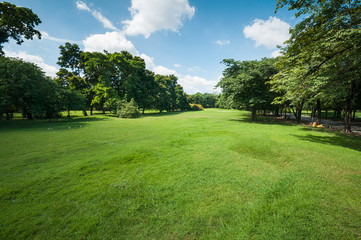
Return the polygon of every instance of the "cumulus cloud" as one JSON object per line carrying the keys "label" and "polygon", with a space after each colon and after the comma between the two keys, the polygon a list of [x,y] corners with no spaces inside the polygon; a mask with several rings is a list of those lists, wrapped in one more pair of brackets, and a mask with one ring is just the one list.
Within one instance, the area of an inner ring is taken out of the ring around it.
{"label": "cumulus cloud", "polygon": [[99,12],[95,10],[90,9],[88,5],[85,2],[81,1],[77,1],[76,3],[76,7],[80,10],[87,11],[91,13],[98,21],[102,23],[104,27],[113,30],[117,30],[117,28],[113,25],[111,21],[105,17]]}
{"label": "cumulus cloud", "polygon": [[27,54],[27,53],[23,51],[15,52],[4,50],[5,55],[8,57],[14,57],[23,59],[24,61],[33,63],[40,67],[45,73],[46,75],[51,77],[55,77],[57,72],[58,72],[58,69],[55,67],[44,63],[44,60],[39,56]]}
{"label": "cumulus cloud", "polygon": [[116,31],[112,32],[107,32],[104,34],[94,34],[83,40],[84,47],[84,51],[95,52],[104,52],[102,51],[106,50],[109,52],[120,52],[123,50],[127,51],[134,55],[139,55],[139,54],[132,42],[126,39],[123,33]]}
{"label": "cumulus cloud", "polygon": [[188,0],[132,0],[132,4],[129,10],[132,16],[132,19],[121,22],[125,25],[124,29],[127,35],[133,36],[142,34],[147,38],[154,32],[161,30],[167,30],[175,32],[178,32],[178,29],[182,26],[183,22],[186,18],[190,19],[194,16],[195,12],[195,8],[189,5]]}
{"label": "cumulus cloud", "polygon": [[181,64],[174,64],[173,66],[177,68],[180,68],[181,66]]}
{"label": "cumulus cloud", "polygon": [[228,45],[230,44],[230,41],[228,40],[219,40],[215,41],[215,43],[221,46]]}
{"label": "cumulus cloud", "polygon": [[184,76],[179,76],[178,79],[179,77],[178,83],[180,83],[183,87],[186,93],[190,94],[194,94],[198,92],[202,92],[202,93],[206,92],[210,93],[215,91],[214,87],[215,87],[218,82],[219,81],[211,81],[201,77],[197,76],[186,75]]}
{"label": "cumulus cloud", "polygon": [[275,58],[279,56],[280,56],[284,55],[281,53],[281,50],[277,50],[273,52],[272,51],[271,57]]}
{"label": "cumulus cloud", "polygon": [[263,45],[269,49],[275,48],[278,45],[282,45],[290,37],[289,30],[291,26],[287,23],[275,17],[270,17],[268,20],[256,19],[253,21],[252,25],[249,25],[244,28],[243,32],[246,38],[249,38],[256,42],[256,47]]}
{"label": "cumulus cloud", "polygon": [[189,94],[193,94],[199,92],[219,92],[219,90],[215,89],[214,88],[218,81],[210,81],[204,78],[197,76],[192,76],[188,74],[187,75],[183,75],[174,70],[160,65],[156,65],[154,62],[154,58],[149,56],[145,54],[141,54],[140,57],[144,59],[147,67],[148,69],[153,71],[155,74],[166,75],[170,75],[172,74],[178,77],[178,82],[183,88],[185,92]]}

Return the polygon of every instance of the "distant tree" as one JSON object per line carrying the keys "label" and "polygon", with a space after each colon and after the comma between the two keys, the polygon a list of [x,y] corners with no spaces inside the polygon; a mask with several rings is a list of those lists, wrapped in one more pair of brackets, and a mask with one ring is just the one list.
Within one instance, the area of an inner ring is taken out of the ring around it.
{"label": "distant tree", "polygon": [[200,92],[196,93],[196,94],[189,96],[189,102],[191,103],[200,104],[205,108],[214,108],[218,99],[218,95],[217,94],[209,93],[198,93]]}
{"label": "distant tree", "polygon": [[70,89],[62,87],[58,87],[58,95],[62,110],[68,111],[67,112],[67,117],[70,117],[70,111],[73,110],[84,110],[85,106],[85,102],[86,100],[83,95],[82,95],[78,92],[75,90]]}
{"label": "distant tree", "polygon": [[236,61],[232,59],[226,59],[222,61],[226,66],[226,68],[223,73],[223,77],[217,86],[222,88],[222,92],[226,98],[230,98],[235,104],[238,104],[242,107],[252,112],[252,120],[256,120],[256,110],[265,110],[271,103],[273,99],[273,96],[270,92],[270,87],[267,83],[277,71],[275,67],[275,59],[269,59],[265,58],[260,61]]}
{"label": "distant tree", "polygon": [[21,44],[23,41],[22,36],[26,39],[33,39],[33,36],[37,35],[40,40],[41,34],[38,30],[34,29],[35,25],[41,24],[41,21],[37,15],[33,13],[31,9],[16,6],[7,2],[0,2],[0,55],[4,55],[3,48],[3,44],[9,41],[9,37],[15,40],[17,44]]}

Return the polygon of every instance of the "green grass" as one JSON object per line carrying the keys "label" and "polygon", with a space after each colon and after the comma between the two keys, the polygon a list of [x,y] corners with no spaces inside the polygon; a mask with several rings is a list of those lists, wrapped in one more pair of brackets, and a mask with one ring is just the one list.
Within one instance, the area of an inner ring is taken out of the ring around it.
{"label": "green grass", "polygon": [[121,119],[100,115],[56,120],[50,123],[43,121],[14,120],[0,122],[0,239],[361,239],[361,138],[324,130],[305,127],[288,122],[281,122],[260,118],[257,123],[250,122],[248,113],[237,111],[209,109],[201,112],[149,114],[139,119]]}

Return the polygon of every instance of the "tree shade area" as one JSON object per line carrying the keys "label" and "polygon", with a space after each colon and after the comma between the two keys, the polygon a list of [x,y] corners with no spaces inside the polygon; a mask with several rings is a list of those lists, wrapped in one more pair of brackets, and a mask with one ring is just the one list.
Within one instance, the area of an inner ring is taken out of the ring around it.
{"label": "tree shade area", "polygon": [[320,121],[321,111],[331,109],[337,112],[343,112],[344,118],[344,132],[350,132],[352,119],[357,109],[361,109],[360,101],[361,95],[361,17],[361,8],[360,1],[325,1],[315,0],[299,1],[277,0],[277,10],[284,7],[295,12],[295,17],[302,20],[290,31],[291,37],[282,49],[283,55],[276,59],[264,59],[260,61],[245,61],[241,62],[230,59],[222,60],[226,67],[223,77],[217,86],[222,87],[221,106],[248,109],[252,111],[252,119],[255,119],[256,110],[273,109],[276,114],[282,109],[291,109],[299,123],[305,105],[312,106],[318,113],[318,124]]}

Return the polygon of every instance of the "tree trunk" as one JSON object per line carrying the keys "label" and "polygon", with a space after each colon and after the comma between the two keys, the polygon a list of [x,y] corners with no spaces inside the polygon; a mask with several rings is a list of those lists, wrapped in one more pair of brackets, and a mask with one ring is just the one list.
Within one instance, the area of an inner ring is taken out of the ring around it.
{"label": "tree trunk", "polygon": [[85,110],[83,110],[83,115],[86,116],[87,116],[87,111]]}
{"label": "tree trunk", "polygon": [[256,121],[256,109],[253,107],[251,111],[252,111],[252,121]]}
{"label": "tree trunk", "polygon": [[69,111],[68,109],[67,114],[68,112],[67,117],[70,118],[70,110]]}
{"label": "tree trunk", "polygon": [[344,111],[344,131],[349,133],[350,131],[351,133],[351,121],[352,111],[350,111],[346,109]]}
{"label": "tree trunk", "polygon": [[90,110],[90,115],[93,115],[93,107],[91,105]]}
{"label": "tree trunk", "polygon": [[284,104],[284,118],[286,121],[287,117],[287,104]]}
{"label": "tree trunk", "polygon": [[328,117],[328,110],[326,108],[325,113],[325,119],[329,118]]}
{"label": "tree trunk", "polygon": [[351,132],[351,125],[353,109],[354,105],[355,95],[355,88],[356,90],[355,82],[353,81],[351,81],[350,86],[350,91],[348,99],[345,106],[343,110],[344,116],[344,131],[347,132]]}
{"label": "tree trunk", "polygon": [[143,107],[142,109],[142,113],[143,115],[145,111],[145,107]]}
{"label": "tree trunk", "polygon": [[355,121],[356,119],[356,109],[355,111],[354,109],[353,114],[352,120]]}
{"label": "tree trunk", "polygon": [[319,99],[318,98],[316,106],[317,110],[317,118],[316,122],[318,126],[319,125],[321,124],[321,103]]}

